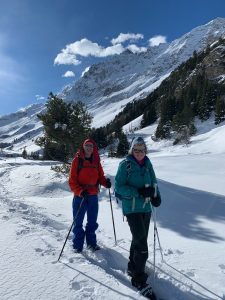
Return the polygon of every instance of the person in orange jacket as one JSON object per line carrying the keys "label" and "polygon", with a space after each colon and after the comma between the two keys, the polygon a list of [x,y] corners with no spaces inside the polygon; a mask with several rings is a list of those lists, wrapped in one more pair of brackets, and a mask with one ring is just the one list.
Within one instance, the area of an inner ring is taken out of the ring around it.
{"label": "person in orange jacket", "polygon": [[[98,227],[97,219],[98,215],[98,199],[99,185],[102,185],[107,188],[111,188],[111,183],[110,179],[105,177],[104,174],[96,144],[94,140],[90,139],[86,139],[76,154],[72,162],[69,178],[69,186],[74,194],[73,203],[73,216],[74,220],[73,233],[73,247],[75,252],[82,252],[85,238],[86,238],[87,249],[88,248],[93,251],[99,250],[100,248],[97,244],[95,231]],[[84,214],[87,213],[87,223],[85,229],[83,227]]]}

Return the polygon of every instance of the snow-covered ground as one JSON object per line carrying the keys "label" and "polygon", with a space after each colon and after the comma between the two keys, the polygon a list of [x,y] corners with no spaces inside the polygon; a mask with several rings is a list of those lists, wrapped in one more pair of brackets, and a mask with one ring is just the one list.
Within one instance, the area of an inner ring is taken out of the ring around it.
{"label": "snow-covered ground", "polygon": [[[0,300],[20,300],[39,299],[43,300],[80,299],[144,299],[131,287],[130,280],[126,273],[131,237],[127,222],[123,222],[120,204],[116,202],[112,193],[112,200],[118,244],[115,246],[108,190],[102,188],[99,198],[100,209],[98,218],[99,228],[97,232],[98,241],[102,249],[94,254],[86,250],[81,254],[73,254],[70,237],[61,259],[57,262],[60,251],[72,222],[72,196],[67,184],[67,178],[56,174],[50,167],[56,163],[24,160],[20,158],[0,159],[0,271]],[[156,276],[154,288],[160,298],[166,300],[190,300],[225,299],[225,260],[224,256],[225,240],[225,145],[223,138],[225,125],[197,135],[191,145],[174,147],[161,143],[153,143],[150,138],[153,128],[149,127],[140,131],[145,138],[150,150],[149,154],[158,178],[163,201],[161,206],[157,210],[157,224],[164,262],[161,261],[161,254],[157,243],[156,260]],[[120,160],[102,155],[102,163],[106,174],[113,180]],[[151,223],[149,237],[149,259],[148,263],[149,283],[153,281],[153,223]]]}

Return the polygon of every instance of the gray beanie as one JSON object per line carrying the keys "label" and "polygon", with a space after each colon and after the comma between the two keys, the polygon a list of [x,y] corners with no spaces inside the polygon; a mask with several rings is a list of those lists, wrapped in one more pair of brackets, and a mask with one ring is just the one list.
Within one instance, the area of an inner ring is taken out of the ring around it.
{"label": "gray beanie", "polygon": [[128,153],[131,154],[132,154],[132,151],[135,145],[144,145],[147,153],[147,147],[145,142],[143,138],[139,136],[139,137],[134,138],[132,142]]}

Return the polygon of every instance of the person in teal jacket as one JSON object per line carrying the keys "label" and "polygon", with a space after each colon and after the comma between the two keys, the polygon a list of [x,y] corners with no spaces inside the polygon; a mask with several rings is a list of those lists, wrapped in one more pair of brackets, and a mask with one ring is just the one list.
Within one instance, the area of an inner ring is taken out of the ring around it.
{"label": "person in teal jacket", "polygon": [[115,192],[122,201],[122,205],[123,213],[127,218],[132,236],[132,240],[130,248],[130,253],[128,265],[128,273],[131,277],[131,284],[140,290],[146,287],[148,275],[145,272],[145,267],[148,256],[148,247],[147,240],[150,222],[151,212],[151,205],[158,207],[161,203],[161,198],[152,164],[146,155],[147,151],[146,145],[142,137],[138,137],[133,140],[127,157],[120,162],[115,179]]}

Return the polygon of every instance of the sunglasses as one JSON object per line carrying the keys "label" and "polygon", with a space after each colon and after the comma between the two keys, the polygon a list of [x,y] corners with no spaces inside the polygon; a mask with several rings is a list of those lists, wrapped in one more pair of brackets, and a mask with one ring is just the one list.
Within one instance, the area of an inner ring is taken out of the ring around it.
{"label": "sunglasses", "polygon": [[144,149],[133,149],[133,152],[136,153],[145,153],[147,151]]}

